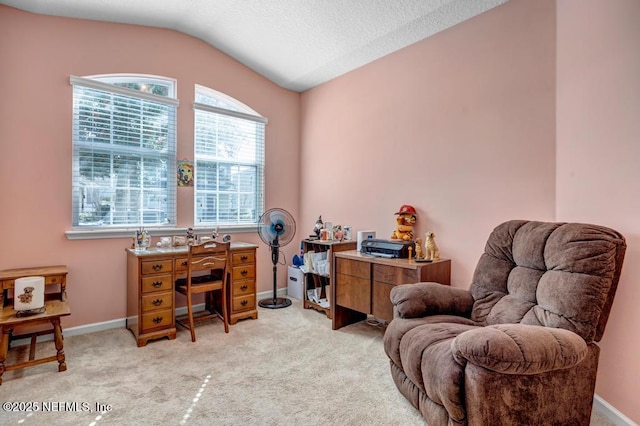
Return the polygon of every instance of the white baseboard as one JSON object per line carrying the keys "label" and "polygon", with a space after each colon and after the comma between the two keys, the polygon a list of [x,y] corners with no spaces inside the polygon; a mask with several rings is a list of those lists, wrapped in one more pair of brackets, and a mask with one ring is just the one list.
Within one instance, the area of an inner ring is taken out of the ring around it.
{"label": "white baseboard", "polygon": [[593,409],[605,417],[612,422],[616,426],[638,426],[638,425],[606,401],[599,396],[600,395],[595,394],[594,398]]}

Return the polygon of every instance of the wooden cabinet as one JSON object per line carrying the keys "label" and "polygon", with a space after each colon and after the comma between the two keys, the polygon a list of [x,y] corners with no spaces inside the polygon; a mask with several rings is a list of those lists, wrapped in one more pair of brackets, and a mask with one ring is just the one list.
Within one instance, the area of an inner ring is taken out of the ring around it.
{"label": "wooden cabinet", "polygon": [[[304,274],[303,297],[303,306],[307,309],[311,308],[325,313],[328,318],[332,318],[332,308],[333,304],[331,294],[331,275],[333,256],[335,253],[347,250],[353,250],[356,246],[356,241],[334,241],[312,240],[307,240],[302,241],[302,249],[304,253],[316,253],[325,256],[328,263],[326,270],[318,271],[313,265],[311,269],[303,269]],[[319,303],[309,297],[308,289],[317,292],[318,299],[326,299],[328,305]]]}
{"label": "wooden cabinet", "polygon": [[132,250],[127,250],[127,315],[126,326],[134,335],[138,346],[145,346],[149,340],[165,337],[172,339],[176,337],[175,314],[174,305],[175,301],[174,288],[174,257],[169,253],[150,250],[143,255]]}
{"label": "wooden cabinet", "polygon": [[[175,297],[174,284],[176,279],[186,274],[187,258],[187,247],[163,249],[151,248],[143,252],[127,249],[127,315],[126,326],[134,335],[138,346],[144,346],[150,340],[166,337],[173,340],[176,336],[175,313]],[[256,265],[255,256],[257,245],[241,242],[231,243],[230,252],[231,267],[228,278],[227,305],[231,324],[236,324],[239,319],[249,318],[258,319],[256,304]]]}
{"label": "wooden cabinet", "polygon": [[336,303],[344,307],[360,312],[369,312],[372,297],[371,288],[371,266],[369,262],[355,260],[345,261],[336,257],[336,282],[339,282],[335,289],[335,295]]}
{"label": "wooden cabinet", "polygon": [[230,304],[229,308],[230,324],[236,324],[239,319],[250,318],[257,319],[258,315],[256,305],[256,275],[255,248],[249,248],[231,253],[231,270],[229,284],[230,291],[228,292]]}
{"label": "wooden cabinet", "polygon": [[390,293],[392,288],[397,285],[421,282],[435,282],[450,286],[450,273],[451,263],[449,259],[442,259],[429,263],[420,263],[407,259],[388,259],[369,256],[353,251],[336,252],[334,256],[335,268],[335,288],[334,295],[335,299],[332,322],[332,328],[337,329],[354,322],[366,319],[368,314],[385,321],[393,320],[393,306],[390,301]]}

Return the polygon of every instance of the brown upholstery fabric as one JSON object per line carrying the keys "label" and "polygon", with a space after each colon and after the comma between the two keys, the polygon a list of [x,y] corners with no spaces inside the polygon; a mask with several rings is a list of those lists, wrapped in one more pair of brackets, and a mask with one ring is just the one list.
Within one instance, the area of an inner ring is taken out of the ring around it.
{"label": "brown upholstery fabric", "polygon": [[537,222],[517,220],[500,224],[490,235],[468,291],[430,283],[418,283],[394,287],[391,293],[395,316],[387,328],[384,339],[385,350],[390,360],[392,377],[399,390],[422,414],[430,425],[452,424],[588,424],[593,396],[599,351],[594,342],[602,337],[618,282],[626,247],[624,237],[612,229],[590,224]]}
{"label": "brown upholstery fabric", "polygon": [[586,355],[587,347],[586,342],[576,334],[567,330],[542,327],[534,327],[518,324],[501,324],[501,325],[482,327],[460,334],[451,343],[454,358],[462,367],[466,366],[467,361],[491,371],[508,374],[536,374],[548,371],[573,367],[583,360]]}
{"label": "brown upholstery fabric", "polygon": [[449,314],[469,317],[474,301],[470,293],[464,290],[441,285],[436,283],[417,283],[410,285],[397,286],[392,289],[390,297],[395,309],[395,313],[402,318],[414,318],[429,315]]}
{"label": "brown upholstery fabric", "polygon": [[601,317],[606,322],[608,311],[603,315],[608,296],[612,297],[618,282],[614,277],[622,263],[618,251],[625,248],[624,239],[619,233],[604,227],[594,225],[516,221],[509,221],[496,228],[486,244],[485,252],[478,263],[470,290],[475,301],[471,317],[475,321],[484,325],[508,323],[519,323],[569,329],[587,340],[595,339]]}

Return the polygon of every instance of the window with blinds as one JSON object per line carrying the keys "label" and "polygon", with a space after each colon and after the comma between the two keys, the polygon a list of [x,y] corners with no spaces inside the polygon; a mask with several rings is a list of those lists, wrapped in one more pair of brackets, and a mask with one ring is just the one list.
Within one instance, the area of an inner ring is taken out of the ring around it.
{"label": "window with blinds", "polygon": [[266,119],[244,104],[224,94],[196,84],[194,109],[195,115],[195,140],[194,144],[195,180],[195,222],[196,226],[243,225],[256,224],[264,209],[264,152]]}
{"label": "window with blinds", "polygon": [[73,229],[85,229],[89,227],[126,228],[171,225],[176,224],[176,110],[179,102],[175,98],[175,80],[144,76],[119,76],[70,77],[73,88]]}

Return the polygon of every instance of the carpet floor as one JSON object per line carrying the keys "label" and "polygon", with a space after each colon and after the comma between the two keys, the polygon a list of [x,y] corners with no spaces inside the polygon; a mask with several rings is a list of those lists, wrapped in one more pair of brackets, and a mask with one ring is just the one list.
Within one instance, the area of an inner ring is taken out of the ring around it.
{"label": "carpet floor", "polygon": [[[291,307],[273,310],[259,308],[259,320],[240,320],[226,335],[219,321],[203,323],[196,328],[197,342],[192,344],[188,331],[180,328],[176,339],[151,341],[146,347],[137,348],[132,334],[124,328],[68,337],[64,340],[68,371],[58,373],[56,362],[4,373],[0,393],[0,401],[30,403],[33,411],[26,411],[27,405],[13,404],[9,411],[0,410],[0,423],[30,425],[388,425],[424,425],[421,416],[398,392],[390,376],[388,360],[382,346],[383,328],[361,322],[332,332],[331,321],[319,312],[303,309],[299,301],[294,299]],[[22,346],[10,350],[10,362],[28,357],[28,347]],[[612,425],[604,417],[595,412],[590,426]],[[38,343],[38,351],[53,353],[53,341]]]}

